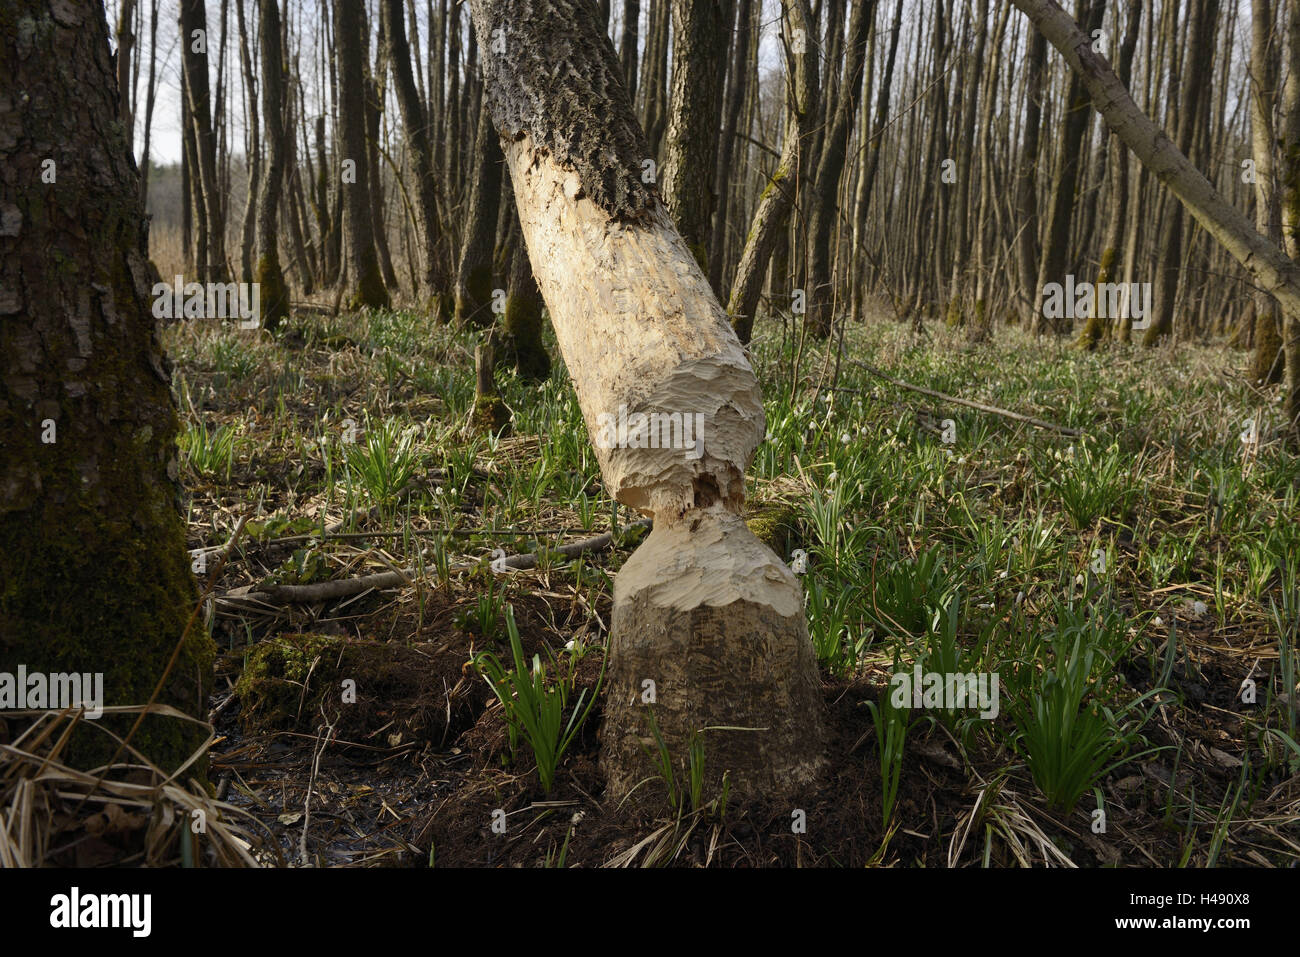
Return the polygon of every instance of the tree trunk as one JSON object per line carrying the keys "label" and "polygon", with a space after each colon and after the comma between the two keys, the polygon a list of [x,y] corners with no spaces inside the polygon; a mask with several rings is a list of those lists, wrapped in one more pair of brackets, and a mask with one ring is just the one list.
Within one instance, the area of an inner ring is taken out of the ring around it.
{"label": "tree trunk", "polygon": [[[1169,103],[1177,106],[1176,147],[1185,158],[1192,151],[1199,105],[1204,95],[1205,85],[1201,80],[1211,71],[1213,52],[1212,40],[1217,16],[1218,0],[1193,0],[1188,30],[1187,48],[1183,56],[1181,76],[1171,70]],[[1174,204],[1163,222],[1159,244],[1160,263],[1149,325],[1141,342],[1149,348],[1172,334],[1179,282],[1184,262],[1184,210],[1182,204]]]}
{"label": "tree trunk", "polygon": [[180,0],[180,17],[182,60],[188,103],[191,132],[195,149],[191,174],[198,189],[205,219],[198,270],[201,281],[225,282],[227,273],[224,252],[224,221],[217,177],[216,142],[209,99],[209,88],[206,15],[203,0]]}
{"label": "tree trunk", "polygon": [[806,321],[809,334],[825,339],[830,333],[833,296],[830,255],[831,238],[840,208],[838,195],[846,158],[848,138],[858,111],[868,33],[874,18],[875,0],[855,0],[849,26],[848,46],[844,59],[844,75],[836,108],[827,111],[831,124],[817,168],[813,189],[810,196],[812,208],[809,227],[808,270],[810,288],[807,292],[808,308]]}
{"label": "tree trunk", "polygon": [[[1108,146],[1110,167],[1113,173],[1106,235],[1103,241],[1097,280],[1097,285],[1114,282],[1123,229],[1126,221],[1128,190],[1128,153],[1118,138],[1110,135]],[[1142,12],[1142,0],[1130,0],[1126,30],[1119,54],[1118,78],[1127,90],[1129,85]],[[1086,322],[1078,344],[1083,348],[1091,350],[1104,338],[1108,338],[1116,316],[1101,316],[1100,296],[1096,296],[1091,314]]]}
{"label": "tree trunk", "polygon": [[474,155],[476,160],[466,228],[457,272],[455,318],[458,325],[472,324],[482,327],[491,326],[493,319],[490,308],[493,285],[493,262],[499,203],[502,190],[502,151],[484,102],[481,108]]}
{"label": "tree trunk", "polygon": [[786,130],[780,162],[763,191],[733,282],[727,311],[734,329],[742,344],[749,343],[764,276],[778,239],[785,227],[795,196],[795,178],[799,171],[803,141],[815,117],[816,91],[815,64],[808,61],[812,23],[806,0],[783,0],[783,19],[788,29],[785,46],[787,67]]}
{"label": "tree trunk", "polygon": [[1016,206],[1019,228],[1017,247],[1023,299],[1032,310],[1038,303],[1037,281],[1040,255],[1036,182],[1039,162],[1039,145],[1043,96],[1045,92],[1046,39],[1034,29],[1028,39],[1026,97],[1023,141],[1019,167],[1016,176]]}
{"label": "tree trunk", "polygon": [[[1034,332],[1051,331],[1059,336],[1071,332],[1071,320],[1064,315],[1053,319],[1043,315],[1043,288],[1050,283],[1065,284],[1071,236],[1071,220],[1077,200],[1076,192],[1079,179],[1079,157],[1091,114],[1082,81],[1072,74],[1068,83],[1067,110],[1062,129],[1061,143],[1053,178],[1045,240],[1046,246],[1041,259],[1035,293],[1035,307],[1031,327]],[[1084,33],[1091,36],[1092,31],[1100,27],[1104,6],[1099,0],[1078,0],[1081,7]]]}
{"label": "tree trunk", "polygon": [[[1276,139],[1273,120],[1278,92],[1278,52],[1273,35],[1275,9],[1270,0],[1253,0],[1252,13],[1251,81],[1250,104],[1252,148],[1255,169],[1256,229],[1274,242],[1280,242],[1281,237],[1275,161]],[[1276,302],[1263,291],[1255,293],[1255,343],[1249,377],[1253,383],[1263,385],[1279,381],[1282,373],[1282,357],[1279,315]]]}
{"label": "tree trunk", "polygon": [[389,59],[406,138],[415,171],[415,193],[424,266],[422,280],[425,292],[430,298],[431,311],[442,320],[448,318],[450,302],[446,264],[446,251],[441,222],[428,128],[412,76],[411,56],[402,18],[402,0],[383,0],[382,9],[386,20],[385,31],[390,49]]}
{"label": "tree trunk", "polygon": [[717,202],[710,242],[708,261],[708,270],[711,286],[720,298],[723,294],[723,272],[732,180],[737,176],[733,166],[737,128],[744,109],[751,73],[748,62],[752,14],[752,0],[740,0],[735,6],[735,36],[732,47],[732,58],[728,73],[728,85],[713,187]]}
{"label": "tree trunk", "polygon": [[366,141],[366,97],[361,6],[353,0],[334,0],[335,38],[340,88],[339,123],[341,130],[343,175],[341,188],[346,217],[346,242],[350,280],[354,285],[354,291],[348,302],[348,308],[389,308],[390,298],[381,276],[376,250],[369,184],[368,153]]}
{"label": "tree trunk", "polygon": [[289,295],[279,257],[278,211],[280,205],[285,169],[284,72],[278,0],[259,0],[260,13],[259,28],[261,51],[263,125],[266,133],[267,161],[258,216],[259,256],[256,269],[256,280],[259,284],[263,326],[272,331],[289,315]]}
{"label": "tree trunk", "polygon": [[[1282,139],[1283,173],[1282,230],[1285,250],[1292,263],[1300,262],[1300,4],[1293,0],[1287,4],[1287,66],[1281,106],[1283,134]],[[1283,300],[1283,327],[1282,331],[1284,408],[1292,436],[1300,446],[1300,310]]]}
{"label": "tree trunk", "polygon": [[[120,124],[108,121],[119,107],[103,6],[9,0],[4,17],[29,24],[29,30],[0,30],[0,214],[0,422],[5,445],[0,471],[0,662],[25,664],[30,672],[103,671],[102,705],[144,705],[182,637],[197,598],[177,502],[177,414],[153,310],[155,273],[147,257],[147,223],[140,202],[139,179]],[[202,720],[206,715],[214,648],[203,627],[192,627],[158,699]],[[169,772],[203,745],[207,725],[151,715],[130,744]],[[77,767],[89,768],[111,758],[116,744],[100,731],[78,731],[70,758]],[[93,722],[122,735],[135,716],[104,717]],[[41,183],[42,163],[52,159],[57,183]],[[186,774],[203,779],[204,760]]]}
{"label": "tree trunk", "polygon": [[716,169],[718,142],[717,134],[727,47],[723,0],[673,0],[673,65],[670,107],[661,184],[664,201],[679,231],[701,267],[706,269],[714,200],[712,179],[704,171]]}
{"label": "tree trunk", "polygon": [[549,377],[551,369],[551,361],[543,343],[543,303],[523,237],[512,187],[502,197],[509,197],[510,214],[509,241],[513,249],[503,321],[505,353],[521,377],[530,381],[539,382]]}
{"label": "tree trunk", "polygon": [[[743,521],[744,473],[765,430],[759,385],[703,273],[658,198],[639,176],[647,150],[631,110],[614,48],[589,16],[590,0],[472,0],[473,21],[482,43],[487,98],[516,191],[523,234],[609,490],[619,501],[656,519],[650,536],[621,569],[616,583],[601,756],[609,799],[618,802],[655,771],[642,742],[651,735],[652,716],[678,774],[684,774],[692,740],[702,733],[707,757],[706,790],[716,794],[725,769],[734,794],[778,800],[805,792],[824,762],[820,686],[797,581],[784,564],[753,536]],[[693,442],[679,428],[674,448],[624,448],[608,425],[622,413],[688,416],[704,425]]]}

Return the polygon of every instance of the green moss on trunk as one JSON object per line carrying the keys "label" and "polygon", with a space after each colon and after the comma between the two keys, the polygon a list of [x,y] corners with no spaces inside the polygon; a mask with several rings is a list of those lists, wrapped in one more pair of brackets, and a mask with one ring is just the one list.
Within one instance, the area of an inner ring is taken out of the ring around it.
{"label": "green moss on trunk", "polygon": [[506,356],[513,361],[518,374],[529,381],[542,381],[550,376],[551,361],[542,340],[542,305],[538,296],[521,296],[513,295],[507,298],[504,317]]}
{"label": "green moss on trunk", "polygon": [[259,299],[261,307],[261,322],[263,327],[270,331],[274,331],[282,321],[289,317],[289,293],[278,257],[278,252],[272,250],[259,257],[255,274],[256,281],[259,285]]}
{"label": "green moss on trunk", "polygon": [[391,301],[381,276],[377,258],[372,256],[362,272],[353,295],[349,299],[347,305],[350,310],[391,308]]}

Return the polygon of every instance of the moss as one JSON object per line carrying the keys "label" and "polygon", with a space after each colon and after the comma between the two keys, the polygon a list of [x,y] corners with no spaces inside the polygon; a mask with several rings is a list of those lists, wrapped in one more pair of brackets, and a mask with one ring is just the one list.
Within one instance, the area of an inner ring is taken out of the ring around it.
{"label": "moss", "polygon": [[353,294],[348,300],[347,307],[351,310],[390,308],[391,301],[381,276],[377,258],[372,255],[367,258],[367,263],[361,271],[357,286]]}
{"label": "moss", "polygon": [[[1109,322],[1099,315],[1100,309],[1095,307],[1092,315],[1088,317],[1076,343],[1077,347],[1086,351],[1093,351],[1103,339],[1109,338],[1110,329]],[[1097,283],[1098,291],[1106,283],[1110,282],[1116,256],[1115,247],[1108,247],[1103,251],[1100,262]],[[1096,303],[1100,304],[1100,292]]]}
{"label": "moss", "polygon": [[470,422],[471,428],[478,431],[499,434],[510,426],[511,418],[510,413],[504,402],[497,395],[479,396],[475,402]]}
{"label": "moss", "polygon": [[1280,331],[1277,312],[1271,305],[1256,311],[1255,330],[1256,344],[1249,371],[1249,381],[1260,386],[1278,383],[1282,378],[1284,361],[1279,358],[1283,343]]}
{"label": "moss", "polygon": [[[234,688],[240,702],[241,721],[248,731],[294,728],[299,713],[311,714],[317,712],[321,690],[333,675],[335,655],[325,654],[339,639],[313,634],[288,634],[255,646],[248,652],[244,669]],[[303,686],[309,674],[313,677],[314,689]],[[318,677],[313,668],[313,662],[324,666]]]}
{"label": "moss", "polygon": [[[425,644],[369,641],[311,633],[290,633],[251,646],[235,690],[239,700],[241,726],[249,733],[298,730],[309,733],[323,721],[322,712],[334,723],[339,739],[362,742],[376,734],[393,734],[440,742],[448,730],[447,720],[460,721],[469,701],[446,690],[460,675],[465,657],[452,650]],[[355,693],[344,699],[346,679],[355,683],[345,690]]]}
{"label": "moss", "polygon": [[273,249],[259,257],[255,272],[255,280],[259,285],[259,292],[262,326],[270,331],[274,331],[284,319],[289,318],[289,293],[278,257],[278,252]]}
{"label": "moss", "polygon": [[540,381],[550,377],[551,361],[542,341],[542,306],[539,296],[518,295],[507,297],[504,319],[506,354],[522,377],[531,381]]}
{"label": "moss", "polygon": [[746,519],[746,524],[754,535],[784,560],[788,560],[793,550],[798,547],[802,539],[799,523],[800,512],[797,507],[784,502],[771,502],[767,503],[751,503]]}

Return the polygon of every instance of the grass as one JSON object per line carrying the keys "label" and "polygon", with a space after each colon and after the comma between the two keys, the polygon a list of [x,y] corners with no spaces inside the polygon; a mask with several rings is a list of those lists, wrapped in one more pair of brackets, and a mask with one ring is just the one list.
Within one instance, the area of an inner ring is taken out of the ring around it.
{"label": "grass", "polygon": [[[476,660],[476,666],[505,710],[512,754],[521,735],[532,752],[543,791],[549,794],[553,788],[557,766],[590,712],[595,695],[582,707],[588,696],[584,689],[572,709],[567,708],[573,684],[571,659],[567,672],[550,681],[539,655],[534,655],[530,667],[525,660],[512,606],[506,606],[505,615],[513,666],[507,669],[492,651],[482,651]],[[564,721],[565,711],[569,711],[568,722]],[[556,663],[556,671],[562,671],[563,667]]]}
{"label": "grass", "polygon": [[[809,632],[829,684],[852,696],[861,682],[885,687],[896,660],[925,661],[930,669],[997,672],[1008,700],[998,718],[979,720],[968,711],[916,716],[892,713],[878,696],[867,743],[887,810],[905,843],[911,792],[938,787],[911,748],[953,738],[960,782],[987,781],[989,805],[975,808],[963,782],[947,797],[980,818],[968,860],[1024,861],[1014,836],[1030,820],[1061,840],[1045,855],[1086,853],[1052,828],[1088,828],[1084,797],[1100,787],[1114,821],[1117,782],[1137,774],[1134,755],[1163,770],[1157,792],[1127,832],[1161,864],[1245,862],[1252,850],[1277,863],[1300,858],[1300,850],[1272,833],[1296,822],[1300,801],[1277,775],[1294,767],[1299,596],[1295,588],[1300,465],[1263,424],[1257,449],[1247,456],[1238,433],[1260,404],[1254,391],[1221,370],[1243,364],[1246,356],[1186,342],[1157,358],[1133,346],[1084,353],[1004,327],[979,347],[938,326],[919,341],[901,324],[879,319],[847,330],[846,349],[903,380],[1083,430],[1085,437],[1067,437],[905,393],[845,361],[836,380],[815,342],[796,360],[778,325],[760,326],[751,351],[766,398],[767,435],[747,476],[750,501],[794,504]],[[313,577],[423,567],[453,610],[446,618],[472,640],[513,730],[532,751],[545,791],[555,787],[579,714],[563,653],[534,667],[514,646],[508,605],[538,604],[550,648],[575,640],[597,650],[608,641],[608,599],[625,550],[570,563],[545,555],[541,568],[517,575],[457,574],[453,567],[627,526],[636,518],[608,497],[563,363],[541,387],[498,369],[497,388],[514,413],[513,434],[498,440],[461,434],[473,401],[472,336],[399,311],[293,319],[279,339],[199,323],[168,328],[168,349],[176,359],[191,548],[219,546],[231,532],[235,506],[253,508],[262,524],[309,519]],[[358,629],[400,635],[377,595],[348,607]],[[293,553],[265,562],[256,554],[231,562],[222,589],[259,580]],[[1205,756],[1211,747],[1236,758],[1252,752],[1242,791],[1235,765],[1227,781]],[[289,624],[266,618],[228,622],[221,611],[218,624],[266,636]],[[424,622],[439,618],[422,583],[392,601],[430,603]],[[1242,705],[1236,691],[1248,675],[1260,686],[1258,706]],[[678,782],[679,806],[692,807],[691,782]],[[939,422],[954,419],[955,442],[943,442]],[[357,427],[354,443],[342,439],[348,419]],[[576,852],[557,830],[553,847]]]}

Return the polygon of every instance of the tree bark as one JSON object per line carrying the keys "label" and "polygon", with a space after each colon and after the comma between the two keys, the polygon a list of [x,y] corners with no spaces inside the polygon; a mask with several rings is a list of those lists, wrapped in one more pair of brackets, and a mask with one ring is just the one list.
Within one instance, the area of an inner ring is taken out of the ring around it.
{"label": "tree bark", "polygon": [[[1097,280],[1097,285],[1114,282],[1117,262],[1127,210],[1128,188],[1128,153],[1118,138],[1110,135],[1108,145],[1109,163],[1113,173],[1106,233],[1103,240]],[[1118,78],[1127,90],[1130,81],[1142,10],[1142,0],[1130,0],[1126,30],[1119,53]],[[1082,348],[1093,349],[1104,338],[1109,338],[1116,316],[1102,316],[1098,297],[1094,301],[1094,307],[1084,326],[1079,343]]]}
{"label": "tree bark", "polygon": [[[795,197],[795,179],[799,171],[804,140],[816,115],[816,85],[815,64],[808,63],[808,51],[812,42],[812,21],[806,0],[783,0],[783,20],[788,28],[785,49],[787,69],[786,130],[781,157],[761,196],[733,282],[727,311],[734,329],[742,344],[749,343],[764,276],[778,240],[786,225]],[[791,37],[801,38],[803,42],[792,42]]]}
{"label": "tree bark", "polygon": [[[1035,292],[1035,307],[1031,327],[1036,334],[1047,331],[1066,336],[1071,330],[1071,321],[1064,317],[1049,319],[1043,315],[1043,290],[1047,283],[1065,283],[1071,237],[1071,222],[1077,198],[1076,193],[1079,177],[1079,157],[1091,114],[1082,81],[1072,73],[1068,84],[1067,111],[1062,129],[1060,149],[1054,173],[1045,240],[1046,246],[1041,259]],[[1105,6],[1098,0],[1078,0],[1083,9],[1084,33],[1090,37],[1093,30],[1099,28]]]}
{"label": "tree bark", "polygon": [[[0,218],[0,431],[5,444],[0,473],[0,662],[25,664],[31,672],[103,672],[103,704],[146,704],[184,632],[197,597],[178,506],[177,413],[153,308],[156,273],[149,262],[139,177],[117,115],[117,90],[103,6],[9,0],[2,18],[29,28],[0,30]],[[205,718],[214,651],[203,627],[191,628],[158,699],[196,717]],[[151,715],[130,743],[169,773],[204,744],[204,726]],[[109,759],[117,748],[107,734],[83,728],[72,741],[71,763],[87,769]],[[124,734],[134,720],[106,716],[90,723]],[[55,183],[41,181],[46,159],[54,161]],[[203,760],[189,773],[204,779]]]}
{"label": "tree bark", "polygon": [[874,18],[875,0],[855,0],[849,26],[848,44],[844,59],[844,75],[836,108],[827,111],[831,125],[818,163],[811,198],[811,211],[809,227],[808,270],[809,279],[807,325],[809,333],[819,338],[826,338],[831,332],[832,284],[830,255],[831,235],[837,223],[839,187],[846,160],[848,138],[858,111],[866,50],[867,36]]}
{"label": "tree bark", "polygon": [[259,24],[261,51],[263,125],[266,133],[267,161],[258,216],[259,256],[255,275],[260,287],[263,325],[273,332],[282,320],[289,316],[289,294],[279,257],[278,211],[280,206],[285,169],[284,75],[285,67],[281,43],[281,24],[277,0],[259,0],[260,15]]}
{"label": "tree bark", "polygon": [[346,169],[341,184],[343,203],[346,214],[346,242],[350,280],[355,286],[348,303],[349,308],[388,308],[391,300],[382,278],[376,251],[369,187],[368,151],[366,140],[366,97],[361,6],[353,0],[334,0],[335,38],[340,90],[339,117],[342,146],[342,162],[353,164],[354,177],[348,177]]}
{"label": "tree bark", "polygon": [[502,151],[484,102],[481,108],[474,154],[476,161],[466,229],[457,271],[455,317],[458,325],[472,324],[482,327],[490,326],[493,321],[490,305],[493,286],[493,263],[499,204],[502,190]]}
{"label": "tree bark", "polygon": [[224,251],[224,221],[217,177],[216,154],[216,141],[211,113],[207,47],[208,43],[204,0],[179,0],[182,58],[188,102],[190,124],[195,150],[191,174],[195,180],[205,217],[202,253],[198,265],[201,281],[225,282],[227,274]]}
{"label": "tree bark", "polygon": [[707,257],[715,199],[712,180],[704,171],[716,169],[718,144],[717,136],[727,47],[723,0],[673,0],[673,66],[669,117],[661,182],[664,200],[676,226],[702,268],[707,269]]}
{"label": "tree bark", "polygon": [[385,32],[390,48],[389,59],[403,125],[415,172],[415,188],[424,268],[422,279],[425,292],[430,298],[431,311],[441,319],[449,318],[451,301],[446,263],[447,249],[442,231],[436,184],[432,162],[433,156],[423,109],[412,76],[410,51],[402,19],[402,0],[383,0],[383,10],[386,21]]}
{"label": "tree bark", "polygon": [[[702,733],[708,758],[706,790],[715,794],[726,769],[734,794],[780,800],[811,786],[823,761],[820,685],[797,582],[787,568],[749,532],[741,516],[745,471],[765,430],[759,385],[706,279],[653,189],[639,177],[647,150],[630,108],[617,55],[590,15],[590,0],[472,0],[474,26],[482,43],[487,98],[516,191],[524,237],[608,487],[617,500],[655,518],[653,532],[622,568],[616,581],[601,758],[611,800],[619,801],[655,771],[643,745],[654,719],[678,773],[684,773],[692,739]],[[703,442],[676,442],[677,448],[630,448],[606,428],[621,413],[703,415]]]}

